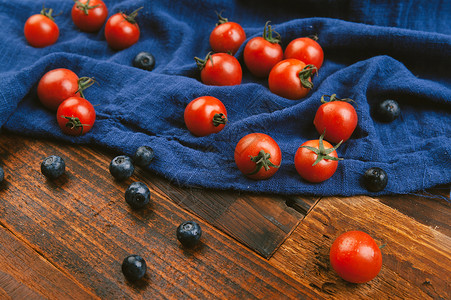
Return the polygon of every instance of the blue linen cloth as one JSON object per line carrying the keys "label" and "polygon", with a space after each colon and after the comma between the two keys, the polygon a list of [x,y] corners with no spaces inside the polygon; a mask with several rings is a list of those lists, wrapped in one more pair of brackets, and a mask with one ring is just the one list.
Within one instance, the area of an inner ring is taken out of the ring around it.
{"label": "blue linen cloth", "polygon": [[[61,14],[54,18],[60,29],[60,37],[54,45],[39,49],[28,45],[23,34],[23,25],[28,17],[40,11],[44,2],[32,0],[0,1],[0,51],[2,59],[0,66],[0,126],[8,131],[44,139],[52,138],[69,142],[102,146],[131,156],[140,145],[150,145],[157,154],[149,169],[180,185],[210,188],[284,194],[341,195],[372,194],[362,186],[361,177],[367,168],[378,166],[387,171],[389,179],[387,187],[377,194],[408,193],[451,182],[451,130],[450,126],[451,72],[451,0],[349,1],[332,0],[276,1],[175,0],[167,1],[105,1],[111,15],[119,11],[130,12],[142,6],[137,18],[141,31],[139,43],[119,52],[110,49],[105,40],[103,28],[98,33],[83,33],[71,22],[70,11],[74,1],[46,0],[44,5]],[[266,80],[255,78],[247,71],[242,59],[244,44],[236,54],[243,67],[242,85],[225,87],[207,86],[201,83],[194,56],[203,57],[210,51],[209,35],[217,20],[216,11],[223,11],[224,16],[242,25],[249,39],[260,35],[267,19],[281,36],[283,49],[294,38],[317,34],[325,53],[325,61],[317,76],[313,77],[314,89],[302,100],[289,100],[270,93]],[[312,184],[301,179],[294,167],[294,155],[301,143],[319,136],[313,125],[313,119],[322,95],[335,93],[338,97],[355,99],[358,116],[358,125],[351,139],[342,144],[337,152],[343,159],[333,177],[322,183]],[[92,131],[78,138],[64,135],[58,127],[54,113],[44,108],[37,99],[36,87],[41,75],[54,68],[69,68],[80,76],[94,77],[99,82],[85,91],[86,98],[95,105],[97,119]],[[247,179],[234,165],[234,148],[240,138],[251,132],[264,132],[276,140],[282,151],[282,166],[272,178],[262,181]],[[183,117],[184,108],[192,99],[203,95],[211,95],[221,99],[227,108],[229,121],[223,131],[206,137],[195,137],[185,127]],[[402,108],[401,117],[390,123],[381,123],[373,116],[376,103],[388,98],[397,100]],[[132,60],[139,51],[149,51],[156,57],[156,68],[150,72],[132,67]]]}

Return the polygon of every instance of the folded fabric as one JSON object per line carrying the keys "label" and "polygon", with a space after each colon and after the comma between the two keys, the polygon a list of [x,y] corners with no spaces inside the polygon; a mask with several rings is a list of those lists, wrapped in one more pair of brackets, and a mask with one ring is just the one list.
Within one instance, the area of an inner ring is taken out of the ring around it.
{"label": "folded fabric", "polygon": [[[137,18],[141,31],[140,41],[126,50],[115,51],[107,46],[103,29],[95,33],[83,33],[75,27],[69,14],[74,1],[45,0],[45,5],[61,15],[54,18],[62,33],[55,44],[44,48],[34,48],[28,45],[22,32],[26,18],[42,10],[42,1],[0,1],[1,39],[0,52],[3,58],[0,68],[0,125],[8,131],[38,138],[52,138],[74,143],[102,146],[122,154],[132,155],[140,145],[149,145],[155,150],[155,158],[149,169],[180,185],[219,189],[286,194],[339,195],[408,193],[451,182],[451,129],[450,125],[451,83],[451,1],[445,1],[366,1],[281,1],[277,2],[201,0],[183,1],[105,1],[111,15],[119,11],[130,12],[142,6]],[[325,55],[324,65],[313,79],[314,89],[302,100],[289,100],[269,92],[267,80],[253,77],[243,64],[243,47],[248,40],[261,34],[267,19],[282,38],[282,48],[295,38],[317,34]],[[313,119],[323,94],[354,99],[359,123],[351,138],[338,148],[338,155],[343,158],[335,174],[327,181],[314,184],[303,181],[294,168],[294,153],[303,142],[320,137],[313,125]],[[74,137],[63,134],[57,124],[55,114],[41,105],[36,94],[37,83],[46,72],[56,68],[68,68],[80,76],[94,77],[98,83],[85,91],[85,96],[95,107],[97,118],[92,130],[85,135]],[[248,38],[235,55],[243,67],[243,83],[236,86],[208,86],[201,83],[194,57],[204,57],[210,50],[209,35],[217,20],[216,11],[223,11],[223,15],[243,26]],[[234,161],[234,147],[241,138],[251,132],[267,133],[278,143],[282,151],[282,165],[271,179],[259,181],[246,178],[237,168]],[[221,132],[203,137],[193,136],[185,127],[183,115],[186,104],[202,95],[211,95],[221,100],[227,108],[229,122]],[[377,193],[368,192],[361,183],[362,174],[370,167],[380,167],[387,172],[389,180],[385,189]],[[383,99],[395,99],[401,106],[401,116],[390,123],[379,122],[374,116],[374,107]],[[132,60],[141,50],[150,52],[155,56],[156,66],[152,72],[132,67]]]}

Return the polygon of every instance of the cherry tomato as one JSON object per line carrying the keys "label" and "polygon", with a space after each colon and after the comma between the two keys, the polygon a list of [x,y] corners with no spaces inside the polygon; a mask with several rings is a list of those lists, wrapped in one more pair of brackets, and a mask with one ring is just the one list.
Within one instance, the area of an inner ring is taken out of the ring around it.
{"label": "cherry tomato", "polygon": [[242,71],[241,66],[238,60],[233,56],[229,54],[225,53],[216,53],[214,54],[208,53],[205,59],[202,59],[195,57],[196,62],[198,66],[201,71],[201,80],[204,84],[209,85],[221,86],[238,85],[241,83],[242,77]]}
{"label": "cherry tomato", "polygon": [[318,70],[322,66],[324,55],[322,47],[319,44],[314,38],[306,37],[301,37],[303,38],[298,38],[290,42],[287,46],[284,53],[284,58],[294,58],[303,61],[306,65],[313,64]]}
{"label": "cherry tomato", "polygon": [[190,102],[185,109],[184,116],[185,124],[191,133],[197,136],[204,136],[221,131],[224,127],[227,121],[227,113],[224,104],[217,98],[210,96],[203,96],[195,99]]}
{"label": "cherry tomato", "polygon": [[94,32],[100,30],[104,23],[108,15],[108,11],[105,3],[101,0],[76,0],[72,8],[71,12],[71,16],[74,23],[80,30],[87,32]]}
{"label": "cherry tomato", "polygon": [[76,96],[72,96],[63,101],[58,108],[56,116],[59,125],[63,132],[67,134],[76,136],[80,135],[85,134],[90,131],[95,121],[96,115],[95,110],[92,104],[87,100],[83,98]]}
{"label": "cherry tomato", "polygon": [[214,52],[218,52],[229,53],[233,55],[236,53],[246,38],[246,35],[241,25],[237,23],[233,22],[229,22],[227,18],[222,17],[220,13],[218,15],[219,20],[216,26],[212,31],[209,39],[211,47]]}
{"label": "cherry tomato", "polygon": [[305,65],[305,63],[296,59],[285,59],[275,65],[269,75],[268,82],[270,91],[273,93],[286,98],[294,100],[305,97],[313,86],[311,78],[315,69],[314,65]]}
{"label": "cherry tomato", "polygon": [[349,231],[339,236],[333,243],[330,250],[330,261],[333,268],[338,274],[342,278],[347,281],[354,283],[364,283],[369,281],[376,277],[381,270],[382,262],[382,257],[380,249],[372,237],[361,231]]}
{"label": "cherry tomato", "polygon": [[105,37],[109,46],[115,50],[122,50],[127,48],[135,44],[139,40],[140,34],[140,30],[138,25],[135,19],[141,7],[133,12],[129,16],[122,12],[112,15],[107,21],[105,27]]}
{"label": "cherry tomato", "polygon": [[[357,126],[358,116],[353,106],[348,101],[353,101],[350,99],[338,99],[335,94],[330,96],[326,95],[322,96],[321,101],[323,104],[318,108],[313,122],[319,134],[325,133],[324,138],[329,142],[336,143],[348,140]],[[325,96],[330,97],[330,101],[326,102],[324,99]]]}
{"label": "cherry tomato", "polygon": [[259,77],[264,77],[268,76],[272,68],[283,59],[283,51],[280,45],[280,36],[277,32],[277,37],[273,37],[273,30],[267,21],[264,28],[262,37],[256,37],[251,39],[245,46],[243,55],[246,66],[253,75]]}
{"label": "cherry tomato", "polygon": [[49,9],[43,8],[40,14],[36,14],[29,17],[25,23],[24,28],[24,34],[27,41],[31,46],[39,48],[45,47],[54,44],[57,40],[59,36],[59,29],[52,16],[53,10]]}
{"label": "cherry tomato", "polygon": [[340,144],[339,144],[334,147],[328,142],[323,140],[323,136],[322,134],[318,140],[310,140],[303,143],[296,151],[294,161],[296,170],[302,178],[310,182],[315,183],[321,182],[327,180],[335,173],[338,166],[338,160],[342,160],[342,158],[338,158],[336,150]]}
{"label": "cherry tomato", "polygon": [[238,143],[235,148],[234,156],[237,167],[243,174],[252,179],[266,179],[274,175],[280,166],[282,156],[281,151],[277,143],[268,135],[261,133],[252,133],[243,137]]}

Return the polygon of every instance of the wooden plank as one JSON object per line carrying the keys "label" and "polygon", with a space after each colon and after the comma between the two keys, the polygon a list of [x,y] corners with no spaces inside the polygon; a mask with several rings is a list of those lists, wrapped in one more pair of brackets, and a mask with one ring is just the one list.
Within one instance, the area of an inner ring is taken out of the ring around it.
{"label": "wooden plank", "polygon": [[[0,209],[0,221],[50,263],[66,274],[70,274],[83,286],[102,299],[218,298],[227,299],[260,298],[276,299],[291,298],[318,298],[318,294],[270,265],[265,260],[206,222],[185,210],[154,185],[155,177],[146,172],[139,171],[131,178],[124,182],[115,182],[107,170],[112,156],[96,149],[47,141],[36,141],[32,139],[2,134],[0,138],[0,159],[6,174],[6,181],[0,190],[2,205]],[[175,236],[176,226],[188,219],[193,219],[200,223],[204,233],[199,246],[191,250],[181,247]],[[143,210],[131,210],[124,200],[125,189],[132,181],[141,181],[148,185],[152,194],[151,204]],[[144,257],[149,265],[145,279],[136,284],[129,283],[121,273],[120,266],[124,257],[134,253]],[[66,174],[54,182],[45,179],[40,172],[40,161],[51,153],[62,156],[66,162]],[[281,222],[281,229],[289,226]]]}
{"label": "wooden plank", "polygon": [[[321,199],[315,207],[300,224],[292,234],[273,256],[270,260],[271,264],[283,270],[301,282],[312,287],[324,296],[341,299],[450,299],[451,287],[450,283],[451,249],[451,237],[435,228],[425,225],[373,198],[361,196],[356,197],[342,198],[330,197]],[[380,274],[370,282],[363,284],[354,284],[348,283],[338,277],[331,267],[328,256],[330,247],[333,242],[340,234],[350,230],[361,230],[371,235],[379,245],[386,244],[382,251],[383,255],[383,265]],[[445,210],[449,223],[451,212],[449,205]]]}
{"label": "wooden plank", "polygon": [[47,299],[97,299],[97,297],[83,287],[69,275],[63,272],[43,258],[43,257],[4,227],[0,225],[0,299]]}

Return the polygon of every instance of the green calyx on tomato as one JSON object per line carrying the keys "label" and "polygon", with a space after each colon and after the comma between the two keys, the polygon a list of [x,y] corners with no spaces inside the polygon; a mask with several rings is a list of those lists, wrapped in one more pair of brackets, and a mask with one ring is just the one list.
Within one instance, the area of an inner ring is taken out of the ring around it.
{"label": "green calyx on tomato", "polygon": [[324,159],[337,161],[342,160],[344,159],[342,158],[335,157],[328,155],[331,153],[335,151],[340,146],[343,141],[341,141],[336,145],[332,148],[328,149],[325,149],[323,142],[323,137],[324,139],[325,131],[319,138],[319,147],[317,148],[309,146],[300,146],[301,148],[305,148],[312,151],[317,155],[317,159],[315,161],[312,165],[313,166],[317,164]]}
{"label": "green calyx on tomato", "polygon": [[69,121],[64,125],[72,130],[78,130],[76,129],[80,128],[80,134],[78,135],[82,135],[84,126],[91,126],[87,124],[82,124],[79,119],[80,118],[75,117],[61,116],[63,118],[68,120]]}
{"label": "green calyx on tomato", "polygon": [[222,17],[221,13],[222,15],[222,11],[218,13],[216,10],[216,13],[218,17],[218,23],[217,21],[216,26],[219,26],[220,25],[228,22],[228,19],[223,17]]}
{"label": "green calyx on tomato", "polygon": [[49,18],[50,20],[54,21],[54,17],[52,16],[53,10],[54,9],[49,8],[45,8],[44,5],[42,10],[41,10],[40,14],[45,16]]}
{"label": "green calyx on tomato", "polygon": [[128,15],[122,12],[121,13],[121,14],[125,20],[126,19],[129,23],[133,24],[137,23],[135,19],[137,17],[139,9],[140,10],[144,8],[142,7],[140,7]]}
{"label": "green calyx on tomato", "polygon": [[309,79],[316,73],[318,76],[318,70],[314,65],[310,64],[308,65],[307,65],[299,72],[298,76],[300,79],[301,83],[304,88],[312,89],[313,88],[313,84]]}
{"label": "green calyx on tomato", "polygon": [[94,78],[92,77],[80,77],[78,81],[78,89],[77,91],[83,99],[84,98],[83,91],[94,84],[96,82]]}
{"label": "green calyx on tomato", "polygon": [[[336,94],[331,94],[333,95],[323,95],[321,98],[321,103],[326,103],[336,101],[352,102],[356,103],[355,102],[353,99],[347,98],[343,98],[343,99],[336,97]],[[326,102],[325,97],[329,97],[329,101],[327,101]]]}
{"label": "green calyx on tomato", "polygon": [[[281,37],[279,33],[272,29],[271,25],[269,25],[270,21],[267,21],[265,24],[263,32],[263,38],[267,41],[273,44],[280,43],[281,41]],[[274,38],[273,33],[277,34],[276,35]]]}
{"label": "green calyx on tomato", "polygon": [[264,150],[260,150],[257,156],[250,156],[250,160],[256,164],[256,165],[255,169],[251,172],[246,175],[252,175],[258,173],[262,167],[267,171],[272,167],[274,168],[278,168],[281,166],[279,165],[274,165],[270,160],[271,156],[270,153],[266,153]]}
{"label": "green calyx on tomato", "polygon": [[203,69],[208,61],[209,60],[211,60],[212,65],[213,63],[212,54],[211,50],[210,53],[209,51],[204,59],[202,59],[198,57],[194,57],[194,58],[196,62],[197,67],[201,70]]}
{"label": "green calyx on tomato", "polygon": [[100,6],[100,4],[99,4],[92,6],[89,5],[90,0],[87,0],[87,2],[83,4],[78,0],[74,0],[75,4],[76,2],[76,7],[81,10],[82,10],[85,15],[89,15],[89,10]]}
{"label": "green calyx on tomato", "polygon": [[216,127],[222,124],[226,124],[228,120],[226,116],[222,113],[217,113],[213,116],[213,120],[212,121],[214,126]]}

